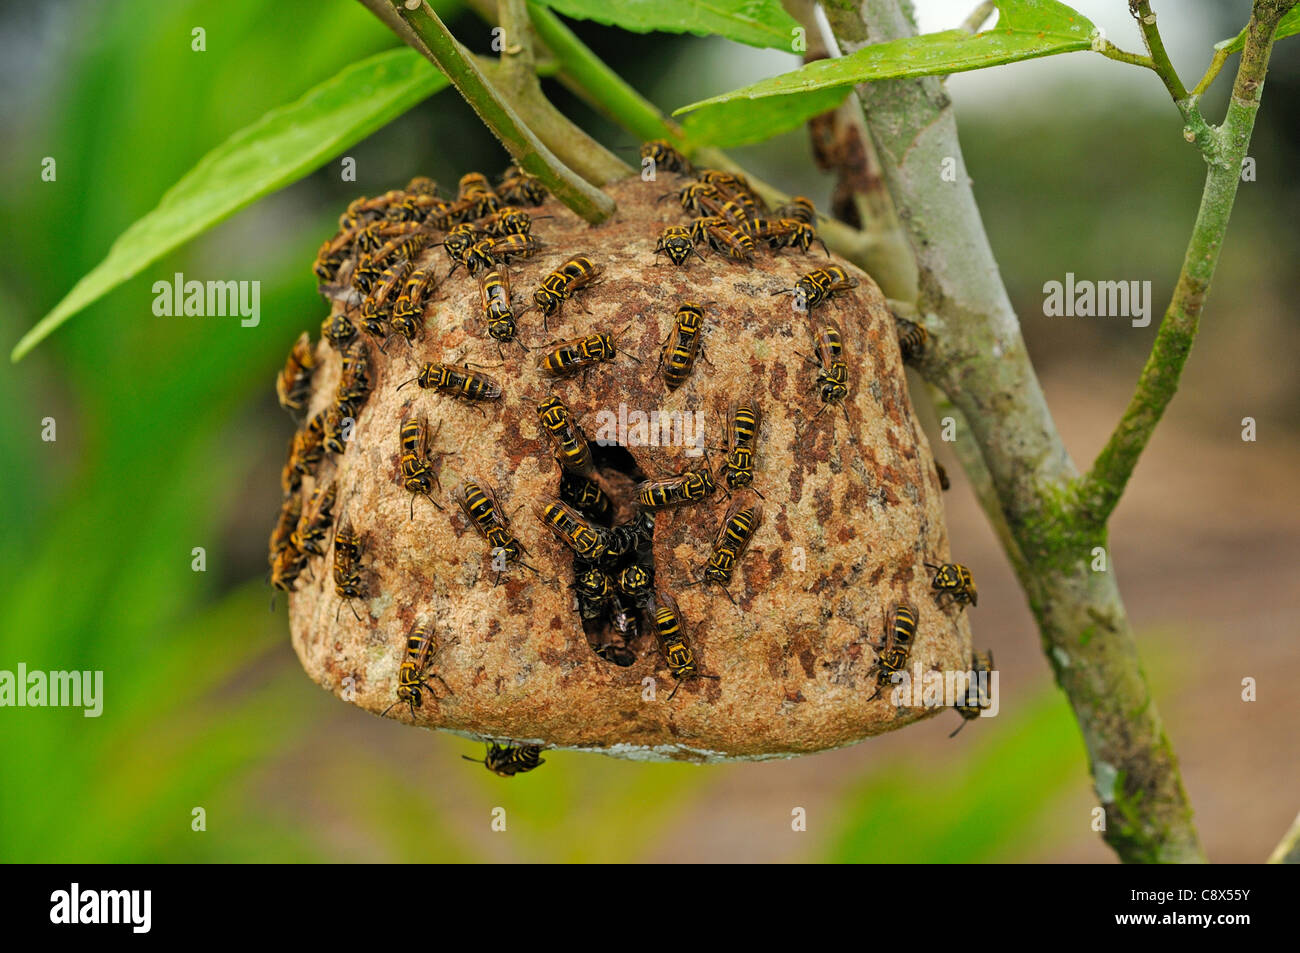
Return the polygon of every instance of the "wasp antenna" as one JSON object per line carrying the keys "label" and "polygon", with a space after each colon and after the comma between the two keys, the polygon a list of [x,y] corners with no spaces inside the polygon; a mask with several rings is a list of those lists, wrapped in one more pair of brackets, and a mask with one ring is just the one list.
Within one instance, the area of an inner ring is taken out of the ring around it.
{"label": "wasp antenna", "polygon": [[948,736],[949,739],[953,738],[966,726],[967,720],[963,718],[960,725],[952,732]]}
{"label": "wasp antenna", "polygon": [[396,389],[400,390],[403,387],[411,383],[418,381],[418,376],[417,378],[413,378],[406,381],[399,385]]}
{"label": "wasp antenna", "polygon": [[391,711],[393,707],[400,703],[400,699],[389,706],[381,713],[380,717],[386,717],[389,711]]}
{"label": "wasp antenna", "polygon": [[673,698],[682,685],[682,680],[679,679],[676,684],[673,690],[668,697],[667,702],[671,702]]}
{"label": "wasp antenna", "polygon": [[357,621],[360,622],[361,618],[357,612],[352,602],[351,597],[347,601],[352,612]]}
{"label": "wasp antenna", "polygon": [[474,759],[468,756],[460,756],[465,760],[469,761],[476,764],[486,764],[486,759]]}

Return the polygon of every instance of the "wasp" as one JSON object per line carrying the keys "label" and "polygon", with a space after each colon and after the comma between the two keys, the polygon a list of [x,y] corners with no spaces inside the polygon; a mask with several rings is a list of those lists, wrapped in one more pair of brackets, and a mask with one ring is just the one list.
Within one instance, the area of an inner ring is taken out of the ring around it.
{"label": "wasp", "polygon": [[521,170],[512,164],[505,172],[495,194],[503,201],[512,204],[529,204],[539,207],[546,201],[547,191],[538,178]]}
{"label": "wasp", "polygon": [[719,676],[705,675],[700,672],[691,646],[687,637],[681,613],[674,599],[667,592],[657,591],[654,596],[655,605],[653,616],[657,640],[664,659],[677,683],[667,701],[672,700],[684,680],[701,677],[715,679]]}
{"label": "wasp", "polygon": [[311,375],[314,369],[315,361],[309,334],[305,330],[300,335],[293,346],[283,369],[276,379],[276,391],[281,406],[295,417],[300,417],[305,411],[310,394]]}
{"label": "wasp", "polygon": [[617,584],[620,592],[628,598],[637,609],[644,608],[653,594],[653,580],[652,571],[648,572],[643,566],[633,563],[620,571],[617,578]]}
{"label": "wasp", "polygon": [[515,562],[535,573],[536,569],[521,560],[527,550],[509,531],[509,521],[489,484],[466,478],[453,491],[453,497],[470,523],[484,540],[491,546],[494,558],[500,558],[506,563]]}
{"label": "wasp", "polygon": [[[295,433],[290,452],[290,464],[293,471],[301,477],[314,474],[316,468],[324,456],[325,413],[321,412],[312,417],[305,428],[301,428]],[[293,489],[298,489],[296,484]]]}
{"label": "wasp", "polygon": [[481,173],[471,172],[462,176],[458,183],[457,197],[462,200],[493,191],[487,177]]}
{"label": "wasp", "polygon": [[[724,199],[714,186],[703,182],[690,182],[684,186],[675,194],[679,203],[684,210],[693,214],[715,214]],[[660,197],[659,202],[672,197],[672,192]]]}
{"label": "wasp", "polygon": [[921,357],[924,352],[929,336],[925,328],[919,324],[900,318],[895,317],[895,321],[897,329],[900,350],[904,362],[914,362]]}
{"label": "wasp", "polygon": [[334,560],[333,573],[336,593],[341,600],[336,611],[336,622],[343,603],[347,602],[357,620],[362,620],[352,603],[354,598],[364,598],[367,592],[361,577],[359,564],[362,552],[361,537],[352,529],[351,524],[345,521],[336,531],[334,539]]}
{"label": "wasp", "polygon": [[877,662],[871,671],[879,671],[876,690],[868,700],[874,699],[891,679],[892,675],[905,669],[909,660],[917,625],[917,612],[914,607],[907,605],[899,605],[895,610],[892,624],[883,642],[879,645],[873,646],[877,652]]}
{"label": "wasp", "polygon": [[731,403],[727,420],[727,448],[724,467],[724,475],[729,490],[752,485],[755,471],[754,456],[758,431],[761,425],[761,409],[751,398],[744,398]]}
{"label": "wasp", "polygon": [[672,329],[661,348],[659,365],[668,389],[674,390],[686,381],[694,366],[697,356],[703,353],[702,340],[703,312],[702,306],[693,302],[684,302],[678,308]]}
{"label": "wasp", "polygon": [[440,190],[436,181],[431,178],[424,176],[415,176],[408,183],[405,188],[405,192],[420,195],[440,195]]}
{"label": "wasp", "polygon": [[658,240],[655,251],[656,255],[665,253],[673,264],[680,266],[684,264],[692,253],[701,260],[705,260],[697,249],[690,229],[686,226],[672,225],[665,228]]}
{"label": "wasp", "polygon": [[399,201],[391,205],[386,211],[385,218],[390,221],[409,222],[423,224],[431,219],[436,219],[447,213],[452,204],[434,192],[412,192],[408,191]]}
{"label": "wasp", "polygon": [[341,244],[337,237],[325,241],[320,247],[312,265],[312,270],[321,285],[334,282],[347,256],[347,245]]}
{"label": "wasp", "polygon": [[814,417],[818,416],[833,404],[839,404],[848,423],[849,419],[845,401],[848,395],[848,373],[842,335],[836,322],[826,320],[816,335],[817,362],[820,368],[816,380],[823,406]]}
{"label": "wasp", "polygon": [[696,470],[689,470],[679,475],[660,481],[645,481],[636,487],[637,500],[644,509],[654,510],[674,507],[690,503],[698,503],[712,495],[717,488],[707,465]]}
{"label": "wasp", "polygon": [[336,484],[332,481],[327,485],[319,485],[314,489],[307,505],[303,510],[289,541],[300,551],[309,555],[324,556],[324,544],[332,523],[332,510],[336,500]]}
{"label": "wasp", "polygon": [[406,192],[399,190],[391,190],[377,197],[360,197],[351,201],[339,221],[340,230],[345,232],[354,229],[379,217],[385,217],[390,209],[407,197]]}
{"label": "wasp", "polygon": [[954,707],[962,719],[961,723],[948,737],[953,738],[963,729],[968,722],[981,716],[981,712],[993,706],[988,690],[989,679],[993,670],[993,657],[991,651],[973,653],[971,670],[969,674],[965,693],[959,698]]}
{"label": "wasp", "polygon": [[731,602],[736,604],[726,586],[762,522],[763,509],[761,503],[745,507],[739,499],[732,503],[725,515],[719,532],[714,542],[711,555],[703,571],[703,578],[689,585],[712,582],[721,586]]}
{"label": "wasp", "polygon": [[925,567],[934,571],[931,587],[935,592],[936,602],[941,604],[943,596],[950,596],[956,604],[962,605],[968,603],[973,606],[977,605],[977,590],[971,571],[963,564],[949,563],[938,565],[925,563]]}
{"label": "wasp", "polygon": [[440,362],[424,363],[417,377],[404,382],[399,388],[415,381],[421,389],[430,389],[472,404],[477,402],[494,401],[500,398],[503,392],[500,384],[491,377],[470,370],[467,364],[462,370]]}
{"label": "wasp", "polygon": [[814,225],[818,214],[812,201],[802,196],[795,196],[787,203],[779,207],[775,213],[778,218],[799,220],[809,225]]}
{"label": "wasp", "polygon": [[337,351],[342,351],[357,338],[358,331],[354,323],[342,311],[326,318],[321,327],[321,335]]}
{"label": "wasp", "polygon": [[[499,344],[514,341],[517,330],[516,320],[511,305],[511,296],[508,271],[503,267],[493,267],[479,277],[482,310],[488,327],[488,334]],[[519,341],[521,347],[527,348]]]}
{"label": "wasp", "polygon": [[499,745],[494,742],[489,742],[485,759],[481,761],[462,755],[463,759],[476,763],[484,764],[488,770],[501,777],[507,778],[533,770],[546,762],[540,757],[541,745]]}
{"label": "wasp", "polygon": [[534,512],[538,519],[581,558],[593,561],[602,554],[605,548],[607,531],[592,522],[568,505],[557,499],[543,504],[534,504]]}
{"label": "wasp", "polygon": [[302,473],[298,467],[297,453],[300,439],[298,430],[290,440],[287,457],[281,472],[282,495],[287,498],[295,494],[300,490],[302,483]]}
{"label": "wasp", "polygon": [[602,563],[608,565],[616,564],[630,551],[646,549],[652,545],[655,518],[653,512],[641,509],[630,522],[611,528],[606,535],[607,540],[605,550],[601,557]]}
{"label": "wasp", "polygon": [[296,549],[300,549],[294,541],[294,534],[302,516],[302,505],[298,495],[294,494],[283,501],[277,523],[270,537],[269,550],[269,561],[273,566],[277,556],[283,551],[291,546]]}
{"label": "wasp", "polygon": [[369,353],[364,343],[358,339],[342,354],[340,379],[336,389],[336,407],[346,416],[355,416],[361,405],[365,403],[371,391],[370,362]]}
{"label": "wasp", "polygon": [[655,167],[682,174],[689,174],[692,166],[682,153],[665,140],[659,139],[645,142],[640,149],[640,155],[643,160],[650,159]]}
{"label": "wasp", "polygon": [[607,494],[594,482],[586,477],[578,475],[566,468],[562,471],[559,493],[561,500],[573,506],[589,518],[606,525],[612,517],[613,511],[612,504]]}
{"label": "wasp", "polygon": [[393,254],[402,242],[418,235],[427,237],[422,224],[414,221],[394,222],[379,221],[361,227],[355,232],[354,243],[359,252],[370,254],[389,248],[388,254]]}
{"label": "wasp", "polygon": [[[556,452],[556,459],[566,470],[584,477],[593,473],[594,468],[591,450],[581,427],[573,419],[568,407],[557,397],[551,396],[539,402],[536,409],[541,423]],[[596,493],[603,497],[599,488],[591,484]]]}
{"label": "wasp", "polygon": [[[360,256],[352,276],[352,282],[358,293],[367,294],[380,282],[387,283],[395,272],[394,262],[399,262],[408,268],[431,241],[431,236],[423,231],[413,234],[394,237],[373,251]],[[402,274],[396,281],[406,276]]]}
{"label": "wasp", "polygon": [[774,220],[754,218],[743,227],[745,232],[757,241],[765,241],[772,250],[796,246],[805,253],[809,252],[811,245],[815,242],[821,245],[824,252],[829,255],[828,250],[811,225],[796,219],[780,219]]}
{"label": "wasp", "polygon": [[578,573],[574,586],[578,602],[580,616],[586,620],[593,621],[602,617],[606,608],[614,597],[614,588],[609,578],[602,569],[591,566]]}
{"label": "wasp", "polygon": [[712,249],[726,255],[734,261],[748,261],[752,259],[755,247],[753,238],[728,222],[720,216],[714,215],[698,219],[692,224],[692,236],[697,243],[707,243]]}
{"label": "wasp", "polygon": [[[423,495],[439,510],[444,509],[432,498],[431,491],[435,485],[441,492],[441,485],[436,471],[432,468],[428,453],[429,442],[436,439],[442,424],[441,419],[431,439],[427,432],[427,426],[422,418],[413,418],[402,423],[400,431],[401,454],[400,467],[404,488],[412,494],[409,518],[413,519],[414,495]],[[435,455],[439,458],[450,453],[438,450]]]}
{"label": "wasp", "polygon": [[935,466],[936,474],[942,491],[948,491],[950,488],[950,481],[946,471],[941,464],[936,461]]}
{"label": "wasp", "polygon": [[849,277],[841,266],[832,265],[806,274],[800,277],[793,288],[773,292],[773,295],[791,293],[795,296],[795,305],[797,310],[808,311],[822,302],[831,300],[835,294],[854,288],[858,283],[856,279]]}
{"label": "wasp", "polygon": [[578,291],[593,284],[603,272],[602,266],[596,265],[588,257],[578,256],[568,260],[542,279],[541,285],[534,293],[533,299],[536,306],[543,314],[545,328],[547,319],[561,309],[564,301],[568,300]]}
{"label": "wasp", "polygon": [[436,695],[427,678],[436,678],[450,694],[454,694],[441,676],[429,670],[432,663],[445,646],[435,648],[436,639],[431,625],[426,623],[417,626],[407,637],[404,658],[399,668],[398,679],[397,700],[382,713],[381,717],[386,716],[391,709],[404,701],[410,706],[412,719],[415,719],[415,709],[422,706],[422,697],[425,690],[436,699]]}
{"label": "wasp", "polygon": [[520,234],[511,234],[506,236],[483,238],[470,247],[464,254],[464,263],[471,275],[477,274],[479,270],[492,268],[499,263],[508,263],[516,258],[529,257],[541,247],[541,243],[530,235]]}
{"label": "wasp", "polygon": [[332,454],[341,455],[345,452],[347,440],[350,436],[349,422],[354,424],[355,420],[351,415],[351,408],[347,405],[337,405],[326,410],[324,421],[324,432],[322,443],[325,450]]}
{"label": "wasp", "polygon": [[453,267],[449,273],[454,272],[456,266],[464,263],[465,255],[480,239],[480,232],[476,225],[469,222],[457,224],[449,230],[443,241],[442,246],[453,263]]}
{"label": "wasp", "polygon": [[728,220],[730,224],[743,231],[747,231],[751,221],[756,220],[758,215],[758,209],[753,203],[745,199],[729,199],[717,208],[717,216]]}
{"label": "wasp", "polygon": [[477,226],[484,233],[493,237],[502,237],[513,234],[530,235],[533,219],[529,213],[513,206],[504,206],[491,215],[478,222]]}
{"label": "wasp", "polygon": [[612,362],[617,355],[613,342],[627,330],[630,325],[614,335],[602,332],[559,343],[539,359],[539,368],[551,377],[570,376],[601,362]]}
{"label": "wasp", "polygon": [[419,333],[424,313],[428,305],[426,300],[430,291],[437,286],[436,272],[432,266],[423,266],[413,270],[407,278],[403,289],[393,306],[389,319],[393,333],[399,334],[407,340],[408,346],[412,346]]}
{"label": "wasp", "polygon": [[299,576],[306,567],[308,557],[291,545],[282,549],[271,559],[270,582],[273,588],[281,591],[292,592]]}

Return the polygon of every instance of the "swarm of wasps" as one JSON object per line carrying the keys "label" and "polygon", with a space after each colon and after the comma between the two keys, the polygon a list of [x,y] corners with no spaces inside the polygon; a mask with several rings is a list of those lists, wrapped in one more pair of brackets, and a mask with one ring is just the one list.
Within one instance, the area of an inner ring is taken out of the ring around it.
{"label": "swarm of wasps", "polygon": [[[402,338],[413,355],[445,284],[461,272],[476,285],[480,326],[503,358],[505,345],[534,350],[520,339],[519,318],[536,309],[544,332],[570,301],[582,308],[582,292],[602,282],[605,269],[589,253],[570,256],[540,278],[524,308],[517,308],[510,270],[547,247],[533,229],[547,192],[536,178],[511,165],[494,185],[479,172],[464,175],[450,198],[426,177],[413,178],[404,188],[353,201],[341,217],[337,233],[322,244],[312,268],[333,307],[321,327],[321,338],[339,355],[341,372],[332,400],[309,417],[313,379],[320,357],[306,331],[296,340],[275,386],[280,403],[298,423],[282,475],[284,502],[270,543],[270,581],[276,590],[292,592],[314,558],[330,561],[339,617],[344,602],[360,621],[355,602],[371,595],[364,540],[339,505],[339,487],[319,472],[327,457],[342,455],[374,385],[372,346],[386,355],[393,338]],[[688,586],[715,584],[740,609],[728,586],[763,522],[763,495],[755,483],[763,412],[752,395],[740,396],[727,411],[722,463],[716,469],[706,450],[704,464],[643,481],[621,506],[611,499],[579,421],[562,399],[553,393],[534,400],[542,433],[560,469],[558,494],[532,504],[535,516],[571,554],[574,609],[598,657],[621,667],[636,662],[635,646],[647,622],[675,684],[670,701],[686,680],[720,677],[702,672],[676,599],[656,578],[653,542],[657,514],[710,501],[719,490],[731,498],[698,574]],[[742,175],[693,167],[666,142],[650,142],[641,152],[665,170],[693,177],[665,195],[692,216],[690,223],[665,227],[653,251],[678,268],[711,252],[724,262],[749,263],[758,251],[826,249],[816,231],[818,215],[811,201],[800,196],[772,211]],[[813,387],[825,410],[838,404],[848,419],[849,361],[842,332],[822,307],[858,285],[843,267],[831,263],[801,275],[792,286],[771,293],[792,295],[795,308],[809,316],[817,372]],[[450,491],[450,499],[486,545],[497,584],[513,565],[540,576],[491,484],[468,475]],[[442,512],[439,469],[449,450],[435,449],[442,424],[405,411],[399,424],[398,482],[410,496],[409,518],[414,520],[417,495]],[[447,646],[430,622],[421,622],[405,636],[393,705],[407,707],[413,719],[425,700],[455,694],[433,665]],[[415,375],[405,382],[480,412],[505,395],[505,386],[477,365],[440,360],[419,362]],[[708,304],[683,300],[676,308],[655,369],[670,392],[687,384],[704,352]],[[543,346],[535,362],[540,377],[552,383],[583,376],[627,353],[616,345],[630,325],[617,332],[598,330]],[[907,664],[916,627],[915,608],[900,605],[877,652],[878,689]],[[491,742],[481,763],[504,778],[541,765],[540,745]],[[934,592],[960,606],[975,604],[975,586],[965,566],[935,565]],[[899,344],[906,361],[920,360],[929,338],[924,326],[897,318]],[[978,697],[958,710],[966,720],[982,710]],[[304,500],[303,479],[314,481]]]}

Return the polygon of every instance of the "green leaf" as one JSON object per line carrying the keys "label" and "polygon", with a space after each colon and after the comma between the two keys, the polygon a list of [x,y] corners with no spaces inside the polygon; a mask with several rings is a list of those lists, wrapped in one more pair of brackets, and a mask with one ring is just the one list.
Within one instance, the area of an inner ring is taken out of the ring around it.
{"label": "green leaf", "polygon": [[[1293,8],[1281,18],[1275,31],[1274,36],[1275,41],[1290,36],[1300,33],[1300,5]],[[1246,33],[1245,28],[1234,38],[1226,39],[1214,45],[1215,50],[1230,53],[1240,52],[1244,48]]]}
{"label": "green leaf", "polygon": [[640,33],[656,31],[720,36],[752,46],[793,51],[792,42],[800,25],[783,9],[779,0],[535,0],[573,19],[587,20]]}
{"label": "green leaf", "polygon": [[1071,8],[1053,0],[998,0],[999,20],[994,27],[972,35],[959,29],[904,38],[872,45],[844,57],[814,61],[797,70],[678,109],[676,115],[708,105],[846,87],[881,80],[961,72],[1065,52],[1090,49],[1093,24]]}
{"label": "green leaf", "polygon": [[136,274],[151,263],[260,198],[311,173],[343,149],[365,137],[447,85],[445,77],[410,47],[381,53],[351,65],[289,105],[270,112],[210,152],[165,195],[155,209],[137,221],[115,241],[104,260],[78,282],[56,307],[23,336],[10,356],[16,362],[73,315]]}
{"label": "green leaf", "polygon": [[798,96],[772,97],[757,101],[740,101],[716,104],[691,113],[681,124],[693,144],[726,148],[760,142],[801,126],[811,118],[836,108],[848,93],[844,88],[832,88]]}

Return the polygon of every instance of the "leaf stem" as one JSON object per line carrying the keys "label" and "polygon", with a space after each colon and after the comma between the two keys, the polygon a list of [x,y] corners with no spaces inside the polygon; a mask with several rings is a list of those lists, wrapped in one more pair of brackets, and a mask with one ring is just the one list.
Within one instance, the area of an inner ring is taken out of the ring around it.
{"label": "leaf stem", "polygon": [[523,121],[512,106],[489,81],[471,54],[466,51],[427,4],[423,3],[413,10],[402,7],[392,7],[422,42],[429,55],[503,145],[522,169],[537,177],[554,195],[587,221],[594,223],[606,220],[615,210],[613,201],[558,158]]}

